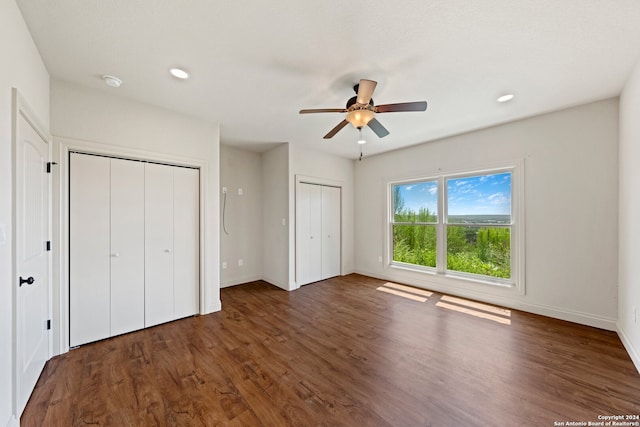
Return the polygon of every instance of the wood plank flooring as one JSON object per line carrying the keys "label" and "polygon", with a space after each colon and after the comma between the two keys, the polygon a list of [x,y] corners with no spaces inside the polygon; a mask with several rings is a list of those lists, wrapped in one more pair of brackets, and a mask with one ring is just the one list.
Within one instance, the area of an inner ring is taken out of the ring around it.
{"label": "wood plank flooring", "polygon": [[[554,422],[597,421],[599,415],[640,415],[640,377],[615,333],[511,310],[496,310],[451,299],[445,302],[437,292],[422,302],[376,290],[386,282],[358,275],[352,275],[307,285],[294,292],[286,292],[260,281],[221,290],[222,312],[189,318],[84,346],[49,360],[20,421],[22,426],[488,426],[554,426]],[[474,311],[504,318],[504,322],[474,315]]]}

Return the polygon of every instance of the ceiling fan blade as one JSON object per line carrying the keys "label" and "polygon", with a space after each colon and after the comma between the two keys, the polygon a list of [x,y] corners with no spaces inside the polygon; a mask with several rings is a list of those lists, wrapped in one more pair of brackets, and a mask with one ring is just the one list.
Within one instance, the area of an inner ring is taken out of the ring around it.
{"label": "ceiling fan blade", "polygon": [[368,125],[376,135],[380,138],[382,138],[388,135],[390,133],[389,132],[375,117],[368,122]]}
{"label": "ceiling fan blade", "polygon": [[344,127],[349,123],[347,120],[344,120],[341,122],[322,138],[327,139],[329,139],[333,137],[336,134]]}
{"label": "ceiling fan blade", "polygon": [[370,80],[365,79],[361,79],[359,83],[357,95],[357,102],[360,104],[367,105],[370,101],[377,84],[377,82]]}
{"label": "ceiling fan blade", "polygon": [[411,102],[390,104],[380,105],[374,107],[374,111],[378,113],[393,112],[421,111],[425,111],[427,108],[427,101],[422,101],[420,102]]}
{"label": "ceiling fan blade", "polygon": [[318,113],[343,113],[347,112],[347,110],[343,108],[336,108],[334,109],[304,109],[299,111],[299,114]]}

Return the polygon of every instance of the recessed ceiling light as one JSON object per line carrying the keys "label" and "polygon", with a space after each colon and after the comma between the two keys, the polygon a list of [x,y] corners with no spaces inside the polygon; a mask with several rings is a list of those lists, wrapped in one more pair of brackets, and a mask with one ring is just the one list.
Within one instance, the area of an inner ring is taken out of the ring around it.
{"label": "recessed ceiling light", "polygon": [[178,68],[172,68],[168,71],[175,77],[184,80],[189,78],[190,77],[189,73],[182,69]]}
{"label": "recessed ceiling light", "polygon": [[497,102],[504,103],[502,102],[507,102],[513,99],[515,95],[512,93],[507,93],[497,98]]}
{"label": "recessed ceiling light", "polygon": [[122,80],[114,76],[108,75],[103,75],[102,77],[104,81],[108,86],[116,88],[120,87],[122,83]]}

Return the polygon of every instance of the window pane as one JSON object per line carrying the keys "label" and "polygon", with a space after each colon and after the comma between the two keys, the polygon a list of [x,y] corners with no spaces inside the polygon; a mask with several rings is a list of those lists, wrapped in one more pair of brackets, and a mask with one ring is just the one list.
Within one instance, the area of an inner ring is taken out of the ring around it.
{"label": "window pane", "polygon": [[451,224],[477,223],[486,224],[511,224],[511,196],[512,192],[511,185],[511,172],[447,179],[447,222]]}
{"label": "window pane", "polygon": [[394,222],[420,222],[437,223],[437,203],[438,197],[437,192],[438,188],[437,181],[426,181],[393,186],[393,202]]}
{"label": "window pane", "polygon": [[510,251],[511,231],[509,227],[454,226],[450,225],[447,228],[447,269],[461,272],[477,274],[501,278],[511,278],[510,259]]}
{"label": "window pane", "polygon": [[431,225],[393,225],[393,259],[394,261],[430,267],[436,267],[436,227]]}

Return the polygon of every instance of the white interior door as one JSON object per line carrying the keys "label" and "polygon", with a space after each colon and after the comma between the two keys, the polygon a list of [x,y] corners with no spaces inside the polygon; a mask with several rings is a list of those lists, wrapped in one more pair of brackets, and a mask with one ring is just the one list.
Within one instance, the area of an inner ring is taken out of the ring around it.
{"label": "white interior door", "polygon": [[197,169],[174,167],[174,280],[174,315],[176,319],[196,314],[199,310],[199,216],[199,173]]}
{"label": "white interior door", "polygon": [[69,312],[70,320],[70,347],[110,337],[110,265],[111,261],[110,240],[110,158],[75,153],[71,153],[69,174],[70,184],[70,238],[69,242],[70,254]]}
{"label": "white interior door", "polygon": [[111,170],[110,185],[110,232],[111,236],[110,247],[111,262],[110,277],[110,335],[112,336],[144,328],[144,301],[145,289],[144,248],[145,236],[144,195],[145,189],[144,164],[140,162],[120,159],[110,159]]}
{"label": "white interior door", "polygon": [[20,110],[17,118],[16,141],[15,186],[16,194],[15,243],[16,281],[15,303],[16,317],[15,329],[16,339],[15,357],[16,415],[21,415],[42,370],[50,354],[50,343],[47,323],[49,319],[50,297],[50,253],[46,249],[46,243],[49,238],[50,212],[50,183],[49,176],[46,172],[46,164],[49,158],[49,145],[31,125]]}
{"label": "white interior door", "polygon": [[340,275],[341,255],[341,189],[337,187],[326,186],[322,186],[322,237],[321,278],[324,279]]}
{"label": "white interior door", "polygon": [[147,163],[145,167],[145,298],[145,327],[147,327],[174,320],[173,251],[174,247],[173,234],[173,226],[174,222],[173,213],[173,167],[169,166]]}
{"label": "white interior door", "polygon": [[299,183],[297,191],[296,211],[296,259],[297,279],[298,285],[302,285],[321,280],[322,276],[322,266],[321,262],[322,252],[322,228],[321,217],[322,213],[321,209],[322,203],[322,186],[304,183]]}

